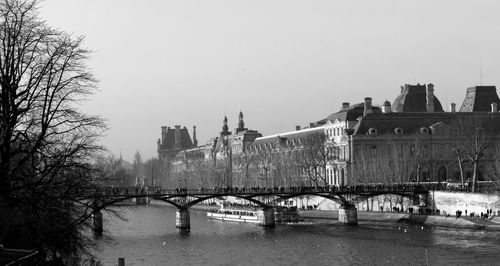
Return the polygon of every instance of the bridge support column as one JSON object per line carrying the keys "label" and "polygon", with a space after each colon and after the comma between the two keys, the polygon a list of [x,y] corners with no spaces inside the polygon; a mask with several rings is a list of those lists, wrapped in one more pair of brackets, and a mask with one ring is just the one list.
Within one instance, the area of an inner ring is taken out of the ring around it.
{"label": "bridge support column", "polygon": [[262,226],[269,227],[274,227],[275,225],[275,212],[273,208],[262,208],[257,211],[257,217],[259,222],[258,224]]}
{"label": "bridge support column", "polygon": [[148,203],[148,197],[136,197],[135,201],[136,205],[147,205]]}
{"label": "bridge support column", "polygon": [[190,229],[190,214],[188,209],[181,209],[176,212],[176,227],[182,230],[189,231]]}
{"label": "bridge support column", "polygon": [[357,211],[356,207],[352,206],[340,206],[339,209],[338,219],[341,224],[352,225],[357,225],[358,223],[357,215]]}
{"label": "bridge support column", "polygon": [[100,236],[103,232],[103,223],[102,212],[99,210],[92,214],[92,229],[95,234]]}

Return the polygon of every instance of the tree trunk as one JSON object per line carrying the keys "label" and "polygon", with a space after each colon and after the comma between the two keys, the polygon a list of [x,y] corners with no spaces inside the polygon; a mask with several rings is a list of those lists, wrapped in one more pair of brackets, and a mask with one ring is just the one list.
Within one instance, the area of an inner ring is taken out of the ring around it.
{"label": "tree trunk", "polygon": [[473,161],[473,173],[472,192],[476,192],[477,187],[478,169],[478,164],[476,160],[474,163]]}
{"label": "tree trunk", "polygon": [[465,180],[463,167],[461,158],[459,157],[458,161],[459,165],[460,174],[461,178],[461,187],[463,190],[464,186]]}
{"label": "tree trunk", "polygon": [[421,164],[419,163],[417,164],[416,175],[416,181],[418,185],[420,182],[420,178]]}

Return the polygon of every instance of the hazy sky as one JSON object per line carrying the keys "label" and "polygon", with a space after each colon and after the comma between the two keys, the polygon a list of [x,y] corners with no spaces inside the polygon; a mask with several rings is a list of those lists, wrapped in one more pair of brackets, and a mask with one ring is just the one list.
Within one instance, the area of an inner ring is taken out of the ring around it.
{"label": "hazy sky", "polygon": [[193,125],[197,126],[199,143],[203,144],[220,131],[224,114],[228,116],[230,129],[236,128],[239,109],[244,112],[246,126],[267,135],[294,129],[294,125],[303,125],[323,118],[340,108],[342,102],[357,103],[370,96],[377,105],[387,99],[392,102],[400,92],[400,85],[407,83],[435,83],[435,93],[447,111],[451,102],[461,105],[467,87],[480,84],[482,71],[482,85],[500,85],[500,1],[400,1],[369,0],[363,1],[273,0],[198,0],[144,0],[44,0],[40,14],[52,26],[74,34],[86,36],[85,46],[95,51],[90,65],[99,81],[99,90],[83,108],[87,112],[101,115],[109,120],[110,128],[102,142],[115,154],[122,152],[125,159],[131,160],[138,149],[145,159],[156,156],[156,141],[160,136],[161,126],[187,125],[191,134]]}

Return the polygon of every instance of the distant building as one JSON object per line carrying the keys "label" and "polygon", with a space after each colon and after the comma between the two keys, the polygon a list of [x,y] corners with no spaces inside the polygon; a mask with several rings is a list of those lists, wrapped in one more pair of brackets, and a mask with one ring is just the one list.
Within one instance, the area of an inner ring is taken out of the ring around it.
{"label": "distant building", "polygon": [[[217,137],[211,138],[205,145],[195,146],[196,141],[196,127],[193,127],[193,141],[191,142],[187,129],[176,126],[177,133],[168,127],[162,127],[162,139],[158,141],[158,151],[159,159],[163,162],[164,168],[163,176],[167,187],[182,187],[186,186],[197,187],[201,186],[206,183],[214,184],[220,187],[233,185],[232,175],[233,167],[232,158],[244,153],[249,145],[257,138],[262,136],[258,131],[245,128],[243,113],[240,111],[238,125],[233,134],[229,129],[227,117],[224,117],[222,129],[219,133]],[[202,180],[204,178],[209,180]]]}
{"label": "distant building", "polygon": [[487,136],[491,143],[477,167],[478,179],[486,179],[488,174],[487,165],[493,163],[497,138],[500,128],[499,99],[494,86],[478,86],[467,89],[466,97],[458,113],[455,109],[455,104],[451,104],[449,112],[445,112],[440,101],[434,93],[434,84],[413,85],[405,84],[392,104],[387,100],[380,106],[374,106],[369,96],[361,103],[355,104],[343,103],[340,110],[303,128],[297,126],[295,131],[285,132],[264,137],[257,131],[246,128],[240,111],[237,128],[233,132],[229,132],[228,121],[224,116],[221,132],[204,145],[198,146],[194,135],[192,141],[186,128],[177,126],[173,129],[162,127],[162,137],[158,142],[158,154],[165,166],[165,185],[172,187],[200,187],[205,185],[242,187],[263,186],[277,186],[343,185],[387,181],[397,182],[418,181],[460,181],[462,173],[465,179],[473,179],[474,165],[469,162],[458,165],[457,160],[458,152],[469,141],[474,130],[481,130],[482,136]]}

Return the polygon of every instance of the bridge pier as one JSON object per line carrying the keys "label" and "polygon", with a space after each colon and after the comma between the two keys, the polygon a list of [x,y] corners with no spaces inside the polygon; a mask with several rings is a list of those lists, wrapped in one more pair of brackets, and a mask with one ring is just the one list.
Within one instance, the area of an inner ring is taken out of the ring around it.
{"label": "bridge pier", "polygon": [[135,200],[136,205],[147,205],[148,203],[148,197],[136,197]]}
{"label": "bridge pier", "polygon": [[92,214],[92,229],[95,234],[100,236],[103,232],[103,222],[102,213],[99,209]]}
{"label": "bridge pier", "polygon": [[190,229],[190,214],[188,209],[179,209],[176,213],[176,227],[182,230],[189,231]]}
{"label": "bridge pier", "polygon": [[352,206],[342,206],[342,204],[339,208],[338,212],[339,212],[338,216],[339,222],[340,223],[348,225],[357,225],[358,223],[357,215],[357,211],[356,207]]}
{"label": "bridge pier", "polygon": [[274,208],[262,208],[257,211],[257,216],[259,223],[257,224],[263,226],[268,227],[274,227],[275,225],[275,213]]}

